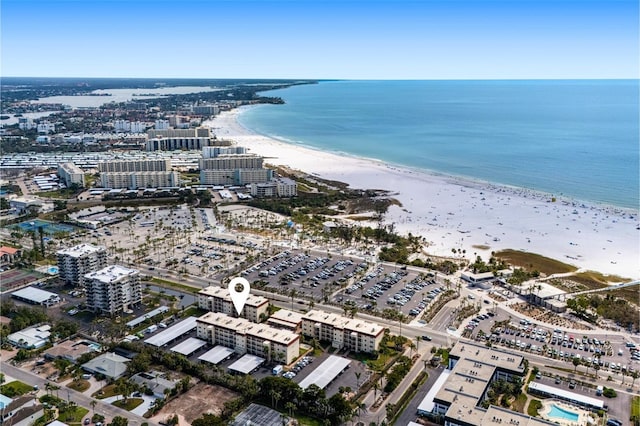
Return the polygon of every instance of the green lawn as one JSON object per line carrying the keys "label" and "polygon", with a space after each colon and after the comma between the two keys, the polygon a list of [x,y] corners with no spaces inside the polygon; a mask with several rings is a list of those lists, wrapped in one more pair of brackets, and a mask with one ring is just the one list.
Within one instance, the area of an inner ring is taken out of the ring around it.
{"label": "green lawn", "polygon": [[85,408],[76,406],[59,413],[58,420],[65,423],[80,423],[84,417],[88,414],[89,410]]}
{"label": "green lawn", "polygon": [[80,380],[75,380],[68,385],[66,386],[68,387],[75,390],[79,392],[83,392],[90,388],[90,384],[87,380],[79,379]]}
{"label": "green lawn", "polygon": [[635,396],[632,398],[631,407],[631,420],[636,421],[640,421],[640,396]]}
{"label": "green lawn", "polygon": [[17,396],[23,395],[33,390],[33,387],[22,382],[18,381],[13,381],[0,386],[0,393],[8,397],[13,398]]}
{"label": "green lawn", "polygon": [[534,417],[538,415],[538,410],[543,407],[541,401],[537,400],[538,399],[533,399],[529,404],[528,408],[527,409],[527,414],[530,416]]}
{"label": "green lawn", "polygon": [[112,405],[114,405],[120,408],[122,408],[128,411],[130,411],[142,404],[144,400],[141,398],[128,398],[125,406],[124,399],[119,400],[112,403]]}
{"label": "green lawn", "polygon": [[92,395],[94,398],[101,399],[107,398],[112,396],[119,395],[120,393],[116,391],[116,386],[115,384],[111,384],[104,387],[96,392]]}
{"label": "green lawn", "polygon": [[154,277],[150,281],[153,283],[162,287],[163,286],[171,288],[171,287],[180,290],[186,291],[192,293],[198,292],[198,288],[182,284],[176,282],[163,279]]}

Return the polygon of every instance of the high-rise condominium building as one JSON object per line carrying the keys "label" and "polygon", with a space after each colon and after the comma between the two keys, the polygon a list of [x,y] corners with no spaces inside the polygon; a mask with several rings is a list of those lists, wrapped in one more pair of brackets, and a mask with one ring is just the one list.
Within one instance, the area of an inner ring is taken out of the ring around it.
{"label": "high-rise condominium building", "polygon": [[118,265],[111,265],[102,269],[85,275],[86,285],[87,304],[88,308],[94,312],[113,315],[119,312],[125,312],[129,310],[134,306],[140,304],[142,300],[142,289],[139,277],[139,271]]}
{"label": "high-rise condominium building", "polygon": [[146,159],[118,160],[106,161],[98,163],[98,169],[100,173],[126,172],[169,171],[171,170],[171,159]]}
{"label": "high-rise condominium building", "polygon": [[69,187],[74,184],[75,184],[81,187],[85,187],[84,175],[84,171],[73,163],[69,162],[67,163],[62,163],[58,165],[57,173],[61,180],[63,180],[66,186]]}
{"label": "high-rise condominium building", "polygon": [[85,275],[103,268],[107,265],[107,255],[106,248],[102,246],[96,246],[89,244],[82,244],[60,250],[57,253],[59,277],[65,284],[83,288],[85,284]]}

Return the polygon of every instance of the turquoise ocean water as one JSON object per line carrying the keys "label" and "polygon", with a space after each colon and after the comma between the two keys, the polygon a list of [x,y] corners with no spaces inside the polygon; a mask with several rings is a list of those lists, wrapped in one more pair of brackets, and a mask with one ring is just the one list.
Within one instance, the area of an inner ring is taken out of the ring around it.
{"label": "turquoise ocean water", "polygon": [[291,143],[378,160],[411,168],[537,190],[560,196],[636,209],[639,203],[639,80],[532,80],[527,81],[340,81],[298,86],[263,93],[284,98],[285,105],[261,105],[247,110],[238,118],[242,125],[257,132]]}

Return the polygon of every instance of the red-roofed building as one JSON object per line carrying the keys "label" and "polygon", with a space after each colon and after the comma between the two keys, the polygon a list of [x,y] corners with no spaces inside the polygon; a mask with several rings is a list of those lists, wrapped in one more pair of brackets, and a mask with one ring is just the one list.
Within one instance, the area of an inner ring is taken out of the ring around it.
{"label": "red-roofed building", "polygon": [[11,247],[6,246],[2,246],[0,249],[0,262],[8,263],[12,263],[16,260],[21,256],[21,250]]}

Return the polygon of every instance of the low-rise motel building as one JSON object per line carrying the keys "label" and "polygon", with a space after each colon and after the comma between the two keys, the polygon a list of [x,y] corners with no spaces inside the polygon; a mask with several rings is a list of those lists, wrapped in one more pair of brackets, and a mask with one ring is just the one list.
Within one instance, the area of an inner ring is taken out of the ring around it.
{"label": "low-rise motel building", "polygon": [[265,324],[258,324],[243,318],[235,318],[219,312],[209,312],[197,319],[197,337],[213,345],[220,345],[233,349],[236,353],[256,355],[264,358],[269,362],[277,362],[290,365],[299,355],[300,343],[300,336],[288,330],[277,329]]}
{"label": "low-rise motel building", "polygon": [[241,317],[255,323],[264,321],[268,315],[268,299],[260,296],[250,294],[247,298],[243,308],[239,316],[234,306],[228,288],[224,288],[215,286],[210,286],[202,289],[198,293],[198,307],[213,312],[222,313],[231,317]]}
{"label": "low-rise motel building", "polygon": [[555,423],[504,408],[491,405],[483,407],[487,392],[492,382],[502,379],[523,378],[526,372],[523,356],[506,352],[467,342],[458,342],[450,352],[448,368],[441,375],[418,408],[418,414],[444,420],[444,426],[514,425],[519,426],[547,426]]}
{"label": "low-rise motel building", "polygon": [[318,310],[310,310],[302,317],[302,332],[304,335],[324,341],[329,341],[334,348],[340,349],[345,348],[357,352],[365,352],[372,353],[378,349],[384,334],[384,328],[380,325],[359,319],[347,317]]}

